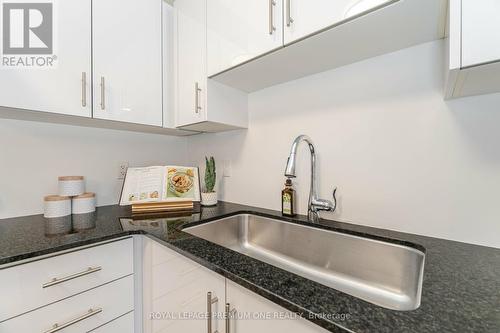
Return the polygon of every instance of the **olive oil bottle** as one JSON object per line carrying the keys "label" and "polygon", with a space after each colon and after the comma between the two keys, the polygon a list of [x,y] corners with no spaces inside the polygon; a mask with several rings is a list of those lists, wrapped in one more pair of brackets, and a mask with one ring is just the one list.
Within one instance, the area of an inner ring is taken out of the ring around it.
{"label": "olive oil bottle", "polygon": [[286,216],[295,216],[296,214],[295,209],[296,193],[294,189],[293,188],[292,179],[288,178],[285,183],[285,187],[282,191],[282,197],[281,195],[282,203],[282,214]]}

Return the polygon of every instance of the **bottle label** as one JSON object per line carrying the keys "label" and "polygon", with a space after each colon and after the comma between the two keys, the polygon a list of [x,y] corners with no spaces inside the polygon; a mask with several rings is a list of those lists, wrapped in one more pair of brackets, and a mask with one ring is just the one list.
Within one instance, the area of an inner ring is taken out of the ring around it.
{"label": "bottle label", "polygon": [[291,201],[292,199],[290,194],[286,193],[283,195],[282,201],[283,199],[283,214],[293,215],[292,214],[292,206]]}

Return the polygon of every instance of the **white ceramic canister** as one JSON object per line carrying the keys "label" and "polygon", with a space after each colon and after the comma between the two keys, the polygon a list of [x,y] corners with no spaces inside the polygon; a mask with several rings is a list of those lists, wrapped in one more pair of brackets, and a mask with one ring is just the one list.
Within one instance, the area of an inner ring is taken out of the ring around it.
{"label": "white ceramic canister", "polygon": [[44,217],[49,218],[53,218],[66,216],[71,215],[71,198],[66,196],[52,195],[44,197]]}
{"label": "white ceramic canister", "polygon": [[76,214],[72,215],[72,225],[74,230],[77,231],[95,228],[96,226],[97,214],[96,212],[92,212],[90,213],[80,214]]}
{"label": "white ceramic canister", "polygon": [[72,228],[72,217],[73,216],[70,215],[61,217],[53,218],[46,218],[45,221],[45,235],[48,236],[52,236],[56,235],[67,234],[71,232]]}
{"label": "white ceramic canister", "polygon": [[72,198],[72,213],[75,214],[83,214],[90,213],[95,211],[96,202],[95,193],[88,192],[83,194],[76,196]]}
{"label": "white ceramic canister", "polygon": [[62,176],[58,177],[59,185],[59,196],[77,196],[85,193],[85,185],[83,176]]}

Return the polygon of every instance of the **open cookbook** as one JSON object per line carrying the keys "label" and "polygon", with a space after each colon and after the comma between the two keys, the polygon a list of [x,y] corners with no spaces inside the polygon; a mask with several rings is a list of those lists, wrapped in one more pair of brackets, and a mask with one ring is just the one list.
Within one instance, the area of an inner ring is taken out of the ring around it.
{"label": "open cookbook", "polygon": [[124,182],[120,201],[120,205],[133,205],[146,203],[150,203],[200,201],[200,185],[198,168],[194,167],[168,166],[150,166],[152,167],[128,168]]}

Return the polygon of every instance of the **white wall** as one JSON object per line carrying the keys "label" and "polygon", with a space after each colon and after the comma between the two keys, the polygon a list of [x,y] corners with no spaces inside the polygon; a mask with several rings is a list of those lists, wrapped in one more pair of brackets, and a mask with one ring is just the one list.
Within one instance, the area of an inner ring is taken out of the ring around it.
{"label": "white wall", "polygon": [[[204,154],[213,154],[218,161],[220,177],[222,173],[221,163],[225,159],[232,160],[232,177],[220,179],[221,199],[280,210],[280,192],[284,183],[283,172],[291,143],[298,134],[308,134],[314,139],[319,156],[320,195],[329,199],[333,185],[338,185],[339,210],[330,217],[337,220],[480,244],[500,247],[500,195],[500,94],[481,96],[445,102],[443,98],[444,43],[440,40],[256,92],[250,96],[250,130],[198,136],[188,138],[191,160],[202,165]],[[299,211],[305,213],[309,186],[309,155],[303,146],[299,156],[297,187],[300,196]]]}
{"label": "white wall", "polygon": [[87,190],[97,193],[98,205],[114,204],[118,202],[122,181],[117,179],[120,163],[126,161],[131,166],[162,165],[169,163],[182,164],[186,163],[186,139],[159,135],[52,124],[13,120],[0,119],[0,218],[35,214],[43,212],[43,197],[48,194],[57,194],[57,177],[61,175],[85,175]]}

